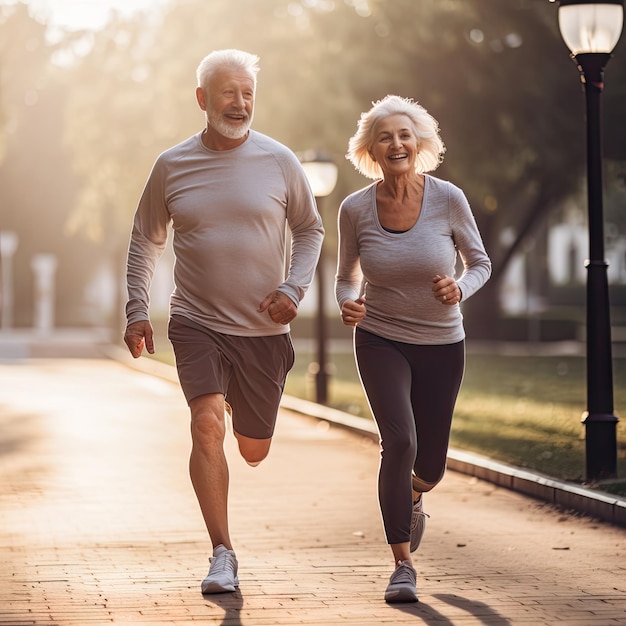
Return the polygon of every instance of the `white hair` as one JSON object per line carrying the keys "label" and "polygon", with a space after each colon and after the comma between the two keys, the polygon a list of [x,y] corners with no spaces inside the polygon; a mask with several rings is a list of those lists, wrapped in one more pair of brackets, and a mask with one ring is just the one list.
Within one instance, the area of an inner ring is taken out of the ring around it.
{"label": "white hair", "polygon": [[215,72],[221,69],[226,69],[243,70],[249,73],[253,79],[256,88],[256,81],[259,70],[259,56],[235,49],[225,49],[211,52],[200,63],[196,71],[197,81],[197,86],[207,91],[211,79]]}
{"label": "white hair", "polygon": [[392,115],[401,114],[409,118],[418,141],[418,151],[415,169],[417,173],[423,173],[435,170],[443,160],[445,147],[439,133],[439,123],[421,105],[409,98],[405,98],[395,95],[388,95],[381,100],[372,103],[372,107],[366,112],[362,113],[357,125],[357,132],[350,138],[346,157],[360,173],[369,178],[376,179],[384,176],[379,164],[375,162],[371,156],[370,151],[374,140],[376,125],[383,119]]}

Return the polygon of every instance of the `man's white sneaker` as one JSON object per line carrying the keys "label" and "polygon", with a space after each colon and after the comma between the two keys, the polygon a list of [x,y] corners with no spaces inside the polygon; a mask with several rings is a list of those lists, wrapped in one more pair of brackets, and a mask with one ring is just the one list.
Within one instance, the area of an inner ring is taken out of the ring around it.
{"label": "man's white sneaker", "polygon": [[232,420],[233,412],[232,408],[229,403],[225,401],[225,407],[224,416],[226,429],[229,434],[233,434],[233,427]]}
{"label": "man's white sneaker", "polygon": [[228,549],[223,545],[219,544],[214,550],[213,555],[210,559],[210,568],[207,577],[202,581],[201,590],[203,594],[230,592],[234,592],[239,585],[239,581],[237,576],[238,564],[234,551]]}
{"label": "man's white sneaker", "polygon": [[421,494],[414,503],[412,512],[410,528],[410,552],[416,551],[421,541],[424,534],[426,522],[426,517],[430,517],[423,511],[423,494]]}

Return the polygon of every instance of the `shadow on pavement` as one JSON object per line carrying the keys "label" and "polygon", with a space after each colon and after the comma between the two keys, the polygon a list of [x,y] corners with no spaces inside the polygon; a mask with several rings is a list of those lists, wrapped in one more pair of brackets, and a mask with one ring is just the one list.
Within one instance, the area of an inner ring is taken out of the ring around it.
{"label": "shadow on pavement", "polygon": [[221,623],[224,626],[243,626],[241,619],[241,613],[244,603],[244,599],[241,590],[238,590],[233,593],[215,594],[207,594],[203,595],[204,599],[209,602],[225,611],[223,619]]}
{"label": "shadow on pavement", "polygon": [[434,597],[441,601],[465,611],[480,621],[491,626],[508,626],[511,624],[510,620],[501,615],[484,602],[470,600],[454,594],[434,594]]}
{"label": "shadow on pavement", "polygon": [[[458,608],[466,612],[473,617],[479,622],[491,626],[511,626],[510,620],[502,616],[483,602],[472,601],[454,594],[435,594],[433,597],[447,604]],[[428,604],[421,600],[417,603],[413,604],[396,604],[388,605],[392,608],[414,616],[420,619],[426,624],[435,624],[445,626],[454,626],[455,623],[445,615]]]}

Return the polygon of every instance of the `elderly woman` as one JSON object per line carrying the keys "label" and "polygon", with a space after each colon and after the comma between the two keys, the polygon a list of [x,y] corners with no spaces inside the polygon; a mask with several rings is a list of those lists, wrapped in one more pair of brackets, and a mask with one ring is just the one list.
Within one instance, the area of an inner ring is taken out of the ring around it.
{"label": "elderly woman", "polygon": [[[445,149],[436,120],[417,102],[390,94],[361,115],[355,135],[350,139],[347,157],[359,172],[376,181],[346,197],[340,207],[338,264],[335,288],[343,323],[354,328],[355,355],[360,378],[382,439],[378,485],[379,501],[386,538],[392,550],[395,567],[385,594],[386,602],[417,602],[416,575],[411,556],[419,545],[426,525],[422,494],[434,488],[444,476],[453,411],[465,368],[464,330],[460,304],[474,294],[490,277],[491,265],[465,194],[457,186],[429,175],[441,163]],[[464,266],[459,276],[456,271],[457,255]]]}

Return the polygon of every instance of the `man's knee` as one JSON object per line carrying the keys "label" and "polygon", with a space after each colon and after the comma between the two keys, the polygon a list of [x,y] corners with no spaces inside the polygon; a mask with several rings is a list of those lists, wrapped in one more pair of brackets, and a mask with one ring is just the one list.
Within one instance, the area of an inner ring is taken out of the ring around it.
{"label": "man's knee", "polygon": [[223,415],[223,409],[219,399],[211,396],[204,396],[195,400],[190,403],[191,415],[191,431],[193,441],[198,443],[207,442],[223,441],[225,434],[225,423]]}

